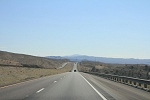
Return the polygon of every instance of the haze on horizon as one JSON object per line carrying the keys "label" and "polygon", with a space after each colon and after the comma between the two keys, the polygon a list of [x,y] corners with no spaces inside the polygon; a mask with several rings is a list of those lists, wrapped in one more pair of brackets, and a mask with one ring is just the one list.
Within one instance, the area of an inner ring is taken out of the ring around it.
{"label": "haze on horizon", "polygon": [[9,52],[20,53],[39,56],[53,56],[57,55],[62,56],[77,54],[101,57],[126,58],[150,59],[150,45],[149,47],[150,41],[150,1],[148,0],[92,0],[77,0],[73,1],[67,0],[62,0],[58,1],[52,0],[34,0],[30,1],[20,0],[0,0],[0,50]]}

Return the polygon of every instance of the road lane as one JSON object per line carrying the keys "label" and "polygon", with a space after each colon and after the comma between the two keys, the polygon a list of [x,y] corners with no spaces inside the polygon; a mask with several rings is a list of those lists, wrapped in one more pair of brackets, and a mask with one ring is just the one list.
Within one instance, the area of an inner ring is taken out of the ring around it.
{"label": "road lane", "polygon": [[[42,78],[35,80],[12,86],[5,88],[1,88],[0,91],[0,100],[106,100],[104,99],[111,100],[149,100],[150,96],[150,93],[139,89],[122,84],[118,83],[92,75],[84,73],[78,72],[77,68],[77,63],[75,63],[73,68],[72,72],[68,72],[61,74],[51,76]],[[77,72],[74,72],[75,69]]]}
{"label": "road lane", "polygon": [[71,72],[71,73],[61,80],[60,80],[51,87],[47,86],[43,91],[37,94],[38,93],[34,93],[34,94],[30,96],[23,100],[103,100],[89,85],[78,73],[74,72],[76,73]]}
{"label": "road lane", "polygon": [[33,95],[31,95],[24,99],[25,100],[103,100],[99,95],[83,78],[78,72],[74,72],[74,70],[77,70],[77,63],[75,63],[73,69],[73,71],[69,73],[66,77],[64,77],[56,83],[53,86],[53,87],[48,86],[41,92],[37,94],[38,93],[34,93]]}
{"label": "road lane", "polygon": [[81,73],[81,75],[83,75],[95,88],[109,100],[109,99],[113,100],[111,99],[120,100],[150,100],[150,92],[148,92],[135,88],[134,87],[119,83],[108,80],[97,76],[84,73]]}
{"label": "road lane", "polygon": [[62,66],[57,68],[58,69],[60,69],[66,66],[69,62],[62,64]]}
{"label": "road lane", "polygon": [[21,100],[27,96],[28,96],[47,86],[49,86],[53,85],[54,81],[58,81],[61,77],[67,76],[69,73],[70,72],[66,73],[55,75],[42,78],[38,79],[37,79],[30,81],[20,84],[14,85],[15,86],[10,86],[6,88],[1,88],[0,91],[0,100]]}

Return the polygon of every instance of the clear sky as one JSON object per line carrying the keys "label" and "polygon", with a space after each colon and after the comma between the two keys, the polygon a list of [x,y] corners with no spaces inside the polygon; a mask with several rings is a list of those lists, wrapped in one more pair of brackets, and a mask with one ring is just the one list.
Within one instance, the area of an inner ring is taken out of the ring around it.
{"label": "clear sky", "polygon": [[150,0],[0,0],[0,50],[5,51],[28,54],[38,56],[43,56],[58,55],[62,56],[66,55],[79,54],[94,56],[106,57],[123,58],[135,58],[150,59]]}

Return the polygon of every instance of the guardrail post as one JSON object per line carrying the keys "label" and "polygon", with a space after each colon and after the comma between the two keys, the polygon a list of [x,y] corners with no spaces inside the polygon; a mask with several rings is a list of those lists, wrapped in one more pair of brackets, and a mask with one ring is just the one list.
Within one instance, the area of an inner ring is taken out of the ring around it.
{"label": "guardrail post", "polygon": [[144,84],[144,88],[147,88],[147,84]]}
{"label": "guardrail post", "polygon": [[136,86],[137,81],[136,83],[136,81],[132,81],[132,85],[135,86]]}
{"label": "guardrail post", "polygon": [[121,82],[121,79],[119,77],[119,82]]}
{"label": "guardrail post", "polygon": [[129,85],[132,85],[132,81],[130,79],[128,82]]}
{"label": "guardrail post", "polygon": [[148,84],[147,85],[148,91],[150,91],[150,83]]}
{"label": "guardrail post", "polygon": [[142,88],[141,85],[141,83],[139,81],[137,85],[138,85],[138,88]]}
{"label": "guardrail post", "polygon": [[124,81],[126,80],[122,79],[122,83],[124,83]]}
{"label": "guardrail post", "polygon": [[116,78],[117,83],[118,82],[118,78]]}
{"label": "guardrail post", "polygon": [[128,79],[127,80],[126,78],[125,83],[128,84]]}

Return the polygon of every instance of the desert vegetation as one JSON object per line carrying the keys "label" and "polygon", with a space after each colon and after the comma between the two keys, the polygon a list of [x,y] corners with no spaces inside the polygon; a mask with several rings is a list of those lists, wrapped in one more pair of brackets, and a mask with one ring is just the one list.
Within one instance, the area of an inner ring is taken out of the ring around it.
{"label": "desert vegetation", "polygon": [[73,63],[68,63],[64,68],[60,69],[55,69],[41,68],[37,68],[23,67],[7,66],[0,66],[0,86],[6,85],[18,82],[29,80],[38,78],[46,76],[55,75],[53,74],[58,74],[70,71],[71,70],[72,70]]}
{"label": "desert vegetation", "polygon": [[149,76],[150,69],[150,65],[142,64],[111,64],[99,62],[87,61],[83,61],[78,64],[79,65],[78,68],[80,71],[95,72],[109,74],[122,76],[126,76],[131,77],[145,79],[150,79],[150,74]]}

